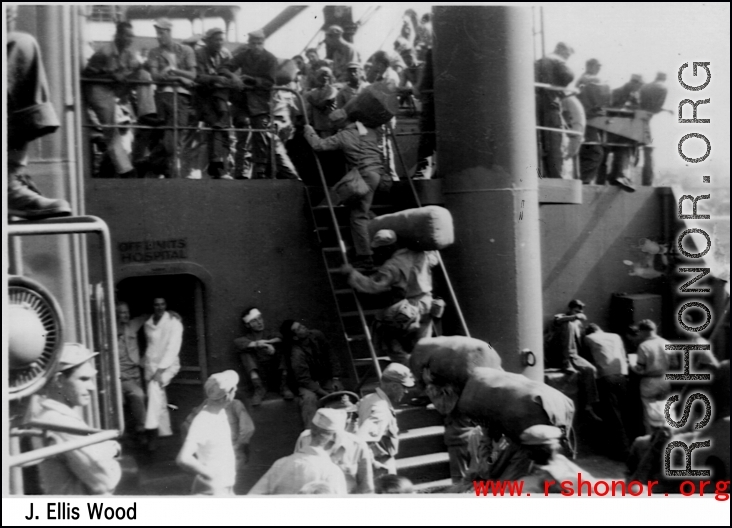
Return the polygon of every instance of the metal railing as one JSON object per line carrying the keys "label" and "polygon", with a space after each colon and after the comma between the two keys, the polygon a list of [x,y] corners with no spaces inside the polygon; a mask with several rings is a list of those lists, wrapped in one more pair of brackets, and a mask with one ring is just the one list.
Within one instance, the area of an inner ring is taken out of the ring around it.
{"label": "metal railing", "polygon": [[[164,124],[157,126],[134,124],[114,124],[92,123],[84,124],[83,128],[100,129],[123,129],[161,131],[172,130],[174,147],[172,155],[173,161],[174,177],[180,178],[180,157],[179,133],[184,131],[201,132],[223,132],[268,133],[273,135],[277,133],[273,115],[274,109],[270,103],[270,128],[237,127],[231,126],[230,127],[184,126],[178,124],[179,96],[180,83],[172,81],[127,80],[120,82],[111,79],[81,78],[82,84],[108,84],[117,87],[121,85],[145,85],[168,86],[176,88],[172,91],[173,95],[173,116],[172,125]],[[270,140],[269,145],[270,170],[276,171],[275,158],[275,142]],[[273,91],[281,90],[298,93],[288,88],[275,86],[268,90]],[[192,98],[197,96],[191,93]],[[247,91],[246,87],[243,91]]]}
{"label": "metal railing", "polygon": [[[541,136],[538,131],[564,134],[571,136],[584,136],[584,133],[564,128],[558,128],[541,126],[537,124],[535,127],[537,131],[537,145],[542,146]],[[541,89],[549,91],[562,92],[566,92],[568,88],[543,83],[535,82],[534,85],[535,89]],[[581,179],[580,174],[579,153],[578,153],[571,157],[572,161],[572,165],[573,179]],[[542,149],[540,147],[538,154],[539,158],[537,162],[539,167],[543,166],[542,154],[541,153]]]}
{"label": "metal railing", "polygon": [[[102,372],[111,385],[100,390],[105,409],[113,409],[115,419],[110,430],[89,429],[85,430],[71,430],[67,427],[37,421],[26,423],[28,435],[35,436],[36,430],[70,432],[89,435],[88,436],[59,444],[36,449],[25,453],[11,453],[8,462],[9,467],[19,467],[63,453],[115,438],[121,435],[124,429],[122,394],[120,383],[119,361],[116,334],[117,336],[114,303],[114,288],[111,251],[111,239],[108,227],[101,219],[91,216],[83,216],[34,221],[26,221],[8,224],[8,237],[66,234],[97,234],[101,239],[101,247],[103,266],[103,282],[106,293],[105,304],[106,327],[110,330],[106,336],[106,343],[99,343],[103,347],[100,359]],[[23,433],[24,427],[17,430],[16,433]]]}

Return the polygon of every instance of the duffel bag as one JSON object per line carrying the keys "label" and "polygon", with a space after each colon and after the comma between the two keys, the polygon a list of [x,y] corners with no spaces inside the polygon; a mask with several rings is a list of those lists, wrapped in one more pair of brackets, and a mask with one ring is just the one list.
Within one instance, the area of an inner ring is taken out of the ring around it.
{"label": "duffel bag", "polygon": [[441,250],[451,245],[454,241],[454,230],[452,216],[448,210],[439,206],[430,205],[424,207],[405,210],[390,214],[379,216],[370,221],[368,226],[370,239],[378,231],[382,229],[389,229],[394,231],[398,237],[411,249],[419,251]]}

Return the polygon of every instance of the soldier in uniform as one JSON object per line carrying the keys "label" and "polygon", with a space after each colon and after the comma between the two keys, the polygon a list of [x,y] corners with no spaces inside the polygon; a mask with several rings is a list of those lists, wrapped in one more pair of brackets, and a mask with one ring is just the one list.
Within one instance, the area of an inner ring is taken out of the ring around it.
{"label": "soldier in uniform", "polygon": [[[248,43],[235,50],[232,57],[221,69],[220,73],[230,78],[237,93],[232,98],[234,124],[238,129],[249,125],[254,129],[265,130],[271,126],[270,109],[271,88],[275,85],[275,79],[278,66],[277,58],[271,53],[264,49],[265,35],[261,29],[250,33]],[[253,168],[252,178],[257,179],[280,177],[290,179],[300,179],[280,140],[276,135],[266,131],[252,132],[251,141]],[[235,161],[237,177],[241,177],[245,171],[245,155],[248,133],[238,131],[237,138]],[[270,148],[275,148],[276,167],[271,167]]]}
{"label": "soldier in uniform", "polygon": [[[633,146],[633,141],[614,134],[608,134],[608,141],[611,143],[627,143],[629,146],[614,146],[609,149],[613,154],[613,160],[609,180],[610,185],[619,185],[625,190],[631,192],[635,191],[631,181],[628,177],[628,172],[630,164],[630,159]],[[629,110],[635,110],[639,108],[639,91],[643,83],[642,77],[637,74],[633,74],[629,82],[611,92],[611,104],[613,108]]]}
{"label": "soldier in uniform", "polygon": [[[231,53],[223,46],[224,40],[224,30],[219,28],[212,28],[207,31],[204,38],[205,46],[199,48],[195,51],[197,70],[197,105],[201,119],[207,128],[224,129],[229,127],[231,120],[228,101],[230,80],[218,73],[219,68],[231,58]],[[215,130],[204,133],[208,140],[208,172],[213,178],[222,179],[232,179],[228,172],[227,164],[230,147],[230,138],[227,130]]]}
{"label": "soldier in uniform", "polygon": [[7,48],[7,114],[8,160],[7,213],[27,219],[37,219],[71,215],[71,207],[65,200],[47,198],[42,196],[24,173],[28,163],[28,146],[34,140],[56,131],[60,125],[58,118],[50,101],[50,91],[40,54],[40,48],[34,37],[26,33],[14,31],[17,7],[9,5],[6,9]]}
{"label": "soldier in uniform", "polygon": [[[558,87],[567,87],[574,78],[574,74],[565,63],[573,53],[573,49],[561,41],[553,53],[538,60],[535,64],[535,76],[536,82],[547,84]],[[537,121],[539,126],[562,129],[561,102],[562,93],[558,90],[539,89],[537,93]],[[561,178],[563,161],[562,150],[562,133],[550,131],[541,131],[542,155],[544,159],[546,174],[549,178]]]}

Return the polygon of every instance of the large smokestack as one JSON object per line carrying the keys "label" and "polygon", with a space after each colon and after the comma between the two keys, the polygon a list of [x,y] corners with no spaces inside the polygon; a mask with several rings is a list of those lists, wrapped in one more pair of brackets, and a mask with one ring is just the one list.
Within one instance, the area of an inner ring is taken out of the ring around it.
{"label": "large smokestack", "polygon": [[[446,204],[454,216],[457,242],[446,254],[460,301],[473,336],[490,342],[500,353],[506,370],[523,373],[536,381],[543,381],[542,293],[534,91],[532,22],[529,8],[463,6],[435,8],[434,27],[435,100],[438,158],[445,188]],[[520,352],[529,348],[537,358],[534,366],[525,365]]]}

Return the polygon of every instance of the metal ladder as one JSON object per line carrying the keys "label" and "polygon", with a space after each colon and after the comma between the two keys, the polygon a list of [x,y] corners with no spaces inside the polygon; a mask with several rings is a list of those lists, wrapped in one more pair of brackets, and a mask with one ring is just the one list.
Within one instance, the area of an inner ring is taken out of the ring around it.
{"label": "metal ladder", "polygon": [[[379,380],[381,376],[381,364],[390,362],[389,356],[378,356],[372,339],[371,326],[374,316],[381,310],[370,307],[378,305],[379,296],[362,297],[348,285],[346,276],[342,275],[340,271],[342,265],[348,263],[347,252],[350,248],[346,243],[342,230],[348,230],[347,206],[333,205],[326,191],[327,200],[319,201],[323,196],[323,190],[318,187],[306,187],[306,195],[317,240],[320,247],[343,333],[350,355],[353,375],[357,392],[362,388],[370,373],[375,372]],[[376,204],[371,206],[372,210],[386,212],[392,206]]]}

